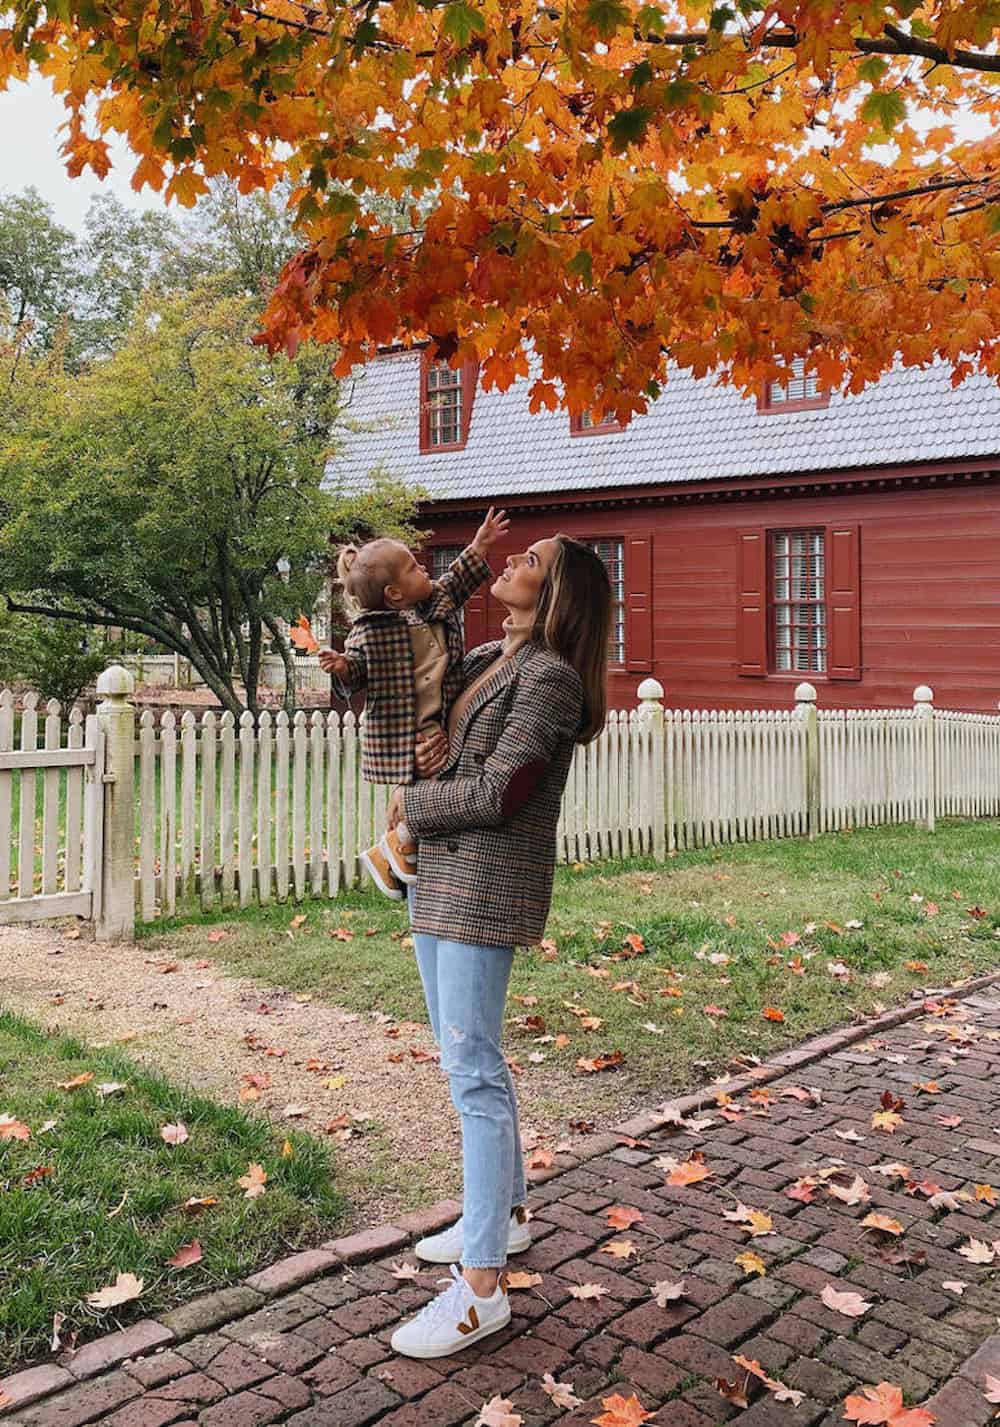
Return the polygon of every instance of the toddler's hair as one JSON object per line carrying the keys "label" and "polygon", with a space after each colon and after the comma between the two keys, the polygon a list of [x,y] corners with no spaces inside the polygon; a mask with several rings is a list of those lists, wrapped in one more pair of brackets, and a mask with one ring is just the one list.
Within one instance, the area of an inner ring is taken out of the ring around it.
{"label": "toddler's hair", "polygon": [[338,553],[336,564],[337,578],[343,592],[343,602],[349,618],[353,620],[366,611],[381,611],[386,608],[384,596],[385,586],[392,582],[394,576],[393,555],[401,548],[399,542],[384,538],[368,541],[360,547],[353,544],[345,545]]}

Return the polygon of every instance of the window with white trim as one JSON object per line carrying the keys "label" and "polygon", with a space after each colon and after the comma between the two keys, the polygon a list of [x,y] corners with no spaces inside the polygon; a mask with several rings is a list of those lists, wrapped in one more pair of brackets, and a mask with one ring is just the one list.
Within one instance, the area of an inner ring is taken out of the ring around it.
{"label": "window with white trim", "polygon": [[463,368],[452,369],[445,360],[428,364],[427,375],[427,442],[431,447],[457,444],[466,438],[463,429]]}
{"label": "window with white trim", "polygon": [[771,533],[771,615],[773,667],[776,672],[824,673],[827,666],[828,635],[826,613],[825,532],[821,529],[777,531]]}
{"label": "window with white trim", "polygon": [[609,647],[609,661],[614,664],[625,664],[625,601],[624,542],[620,539],[595,539],[583,541],[600,556],[608,572],[612,594],[612,617]]}

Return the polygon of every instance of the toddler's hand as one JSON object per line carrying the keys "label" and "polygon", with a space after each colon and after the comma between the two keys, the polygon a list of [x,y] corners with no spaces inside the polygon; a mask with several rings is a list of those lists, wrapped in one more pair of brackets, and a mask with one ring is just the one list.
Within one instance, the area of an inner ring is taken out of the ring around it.
{"label": "toddler's hand", "polygon": [[342,677],[348,673],[349,665],[345,655],[329,649],[319,650],[318,657],[320,667],[327,673]]}
{"label": "toddler's hand", "polygon": [[492,546],[502,539],[509,529],[509,519],[503,510],[496,512],[491,506],[483,522],[477,531],[472,543],[473,548],[482,556],[486,555]]}

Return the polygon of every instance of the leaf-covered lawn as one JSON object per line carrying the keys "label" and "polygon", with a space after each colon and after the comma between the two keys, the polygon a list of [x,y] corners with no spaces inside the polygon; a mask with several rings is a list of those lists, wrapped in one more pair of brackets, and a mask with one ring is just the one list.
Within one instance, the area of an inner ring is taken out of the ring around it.
{"label": "leaf-covered lawn", "polygon": [[[703,1080],[739,1054],[757,1055],[905,997],[912,991],[1000,966],[1000,824],[986,821],[942,823],[934,836],[907,827],[827,834],[813,843],[795,840],[682,853],[660,866],[644,861],[560,870],[546,946],[518,954],[511,990],[508,1051],[562,1113],[632,1104]],[[237,971],[360,1011],[378,1010],[402,1019],[426,1019],[403,909],[366,891],[329,903],[285,904],[213,921],[197,918],[170,928],[171,954],[210,955]]]}
{"label": "leaf-covered lawn", "polygon": [[[0,1011],[0,1372],[45,1352],[56,1313],[63,1315],[62,1339],[79,1330],[81,1340],[238,1279],[304,1245],[335,1236],[343,1210],[326,1148],[306,1135],[288,1133],[290,1153],[282,1155],[284,1138],[266,1123],[172,1085],[113,1050],[92,1050],[70,1038],[44,1035],[21,1018]],[[121,1273],[134,1275],[145,1283],[140,1297],[110,1310],[88,1305],[86,1297],[114,1284]],[[197,1240],[202,1257],[187,1268],[170,1266],[166,1261]],[[260,1178],[248,1167],[258,1164],[267,1176],[264,1192],[248,1198],[240,1178]],[[217,1200],[199,1209],[184,1210],[188,1199]],[[77,1089],[58,1088],[90,1075]]]}

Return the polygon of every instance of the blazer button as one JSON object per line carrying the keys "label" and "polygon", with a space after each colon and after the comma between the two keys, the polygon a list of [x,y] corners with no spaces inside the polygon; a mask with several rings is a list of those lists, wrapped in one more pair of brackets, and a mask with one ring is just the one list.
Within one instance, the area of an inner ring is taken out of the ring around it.
{"label": "blazer button", "polygon": [[476,763],[484,764],[486,760],[486,754],[478,751],[473,753],[473,758]]}
{"label": "blazer button", "polygon": [[447,849],[449,853],[457,853],[459,846],[456,841],[449,841],[447,844]]}

